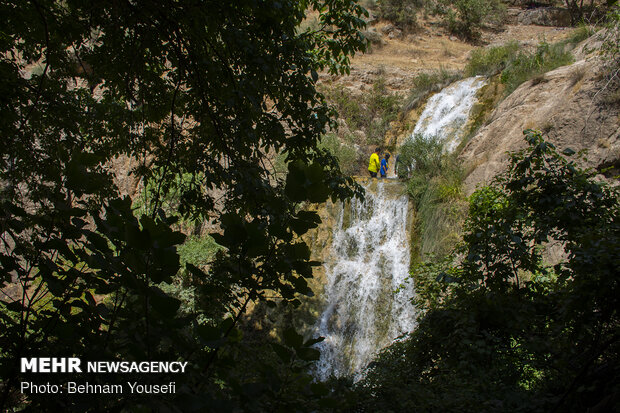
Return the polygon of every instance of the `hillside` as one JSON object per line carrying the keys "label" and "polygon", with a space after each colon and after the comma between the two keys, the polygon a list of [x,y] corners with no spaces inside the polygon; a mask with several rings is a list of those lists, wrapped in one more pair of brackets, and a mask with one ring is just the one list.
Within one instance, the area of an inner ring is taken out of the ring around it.
{"label": "hillside", "polygon": [[[338,106],[341,113],[339,136],[344,147],[354,148],[357,165],[352,168],[350,152],[344,169],[360,175],[366,175],[364,161],[376,144],[395,152],[411,132],[424,106],[423,101],[454,79],[462,77],[473,51],[515,43],[522,53],[534,53],[541,44],[556,44],[569,41],[580,29],[568,27],[567,11],[560,8],[530,8],[513,6],[507,10],[506,25],[482,31],[476,44],[454,36],[434,17],[418,15],[418,29],[406,33],[384,20],[377,19],[372,8],[366,33],[373,43],[366,53],[356,55],[351,62],[351,74],[347,76],[321,75],[320,82],[329,90],[341,87],[350,98],[349,107]],[[494,90],[486,88],[482,91],[486,107],[477,107],[483,112],[473,125],[471,141],[463,150],[461,158],[469,175],[464,184],[469,195],[478,184],[486,182],[501,170],[507,160],[504,152],[524,147],[522,131],[529,128],[540,129],[562,148],[570,147],[577,151],[584,149],[589,151],[589,166],[602,168],[616,165],[620,156],[618,145],[618,99],[613,90],[605,89],[600,73],[602,69],[596,53],[601,43],[594,38],[570,49],[574,63],[525,83],[509,97],[505,97],[497,77],[492,81]],[[383,104],[367,99],[374,93],[393,95],[401,110],[378,112],[368,109]],[[350,122],[351,104],[359,102],[353,114],[359,118],[372,117],[367,126],[358,121]],[[437,82],[437,86],[428,85],[423,82]],[[382,129],[373,125],[385,125]]]}

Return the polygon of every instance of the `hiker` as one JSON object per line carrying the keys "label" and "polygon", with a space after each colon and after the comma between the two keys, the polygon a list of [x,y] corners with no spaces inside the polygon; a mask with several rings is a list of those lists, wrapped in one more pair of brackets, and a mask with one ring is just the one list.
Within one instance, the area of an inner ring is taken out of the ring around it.
{"label": "hiker", "polygon": [[387,176],[389,159],[390,158],[390,154],[386,152],[383,159],[381,160],[380,173],[381,178],[385,178]]}
{"label": "hiker", "polygon": [[380,147],[376,147],[375,151],[371,154],[369,164],[368,170],[370,174],[371,177],[376,178],[378,172],[380,168],[380,163],[379,159]]}

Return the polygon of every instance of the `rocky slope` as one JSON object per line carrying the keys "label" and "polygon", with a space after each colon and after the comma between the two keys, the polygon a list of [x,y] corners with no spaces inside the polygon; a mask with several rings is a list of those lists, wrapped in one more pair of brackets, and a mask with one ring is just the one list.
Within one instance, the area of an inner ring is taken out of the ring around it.
{"label": "rocky slope", "polygon": [[[530,128],[542,130],[547,137],[561,149],[588,150],[588,166],[602,170],[612,165],[617,171],[608,172],[607,177],[618,175],[617,169],[620,162],[620,96],[617,90],[605,86],[600,57],[595,52],[600,46],[593,37],[574,51],[576,63],[547,73],[523,84],[509,96],[502,100],[499,95],[482,97],[484,101],[499,105],[485,109],[486,122],[465,147],[460,155],[469,173],[465,182],[466,193],[470,194],[478,185],[486,183],[504,168],[508,160],[506,152],[524,148],[523,130]],[[421,19],[421,29],[414,33],[404,34],[389,23],[376,20],[370,20],[368,30],[374,42],[370,52],[353,58],[350,76],[338,77],[322,75],[322,83],[329,85],[342,85],[354,96],[370,90],[377,78],[383,78],[390,92],[406,97],[413,86],[414,79],[420,73],[440,70],[463,70],[474,46],[449,35],[436,21]],[[552,44],[569,36],[574,29],[565,26],[569,23],[565,10],[555,8],[542,8],[530,9],[515,1],[516,7],[509,8],[507,22],[502,30],[483,32],[482,43],[491,46],[516,41],[524,49],[534,49],[542,40]],[[387,134],[384,145],[399,144],[410,134],[423,106],[403,114]],[[341,128],[353,135],[362,134],[352,129],[341,120]],[[358,139],[362,152],[375,145],[363,145],[364,139]],[[485,88],[484,93],[493,95],[491,88]],[[502,93],[501,86],[495,93]]]}
{"label": "rocky slope", "polygon": [[[476,46],[450,35],[436,20],[421,19],[421,28],[414,33],[404,34],[392,25],[382,21],[370,20],[367,32],[369,39],[373,39],[373,44],[367,53],[355,56],[351,63],[351,74],[347,76],[334,76],[321,74],[321,82],[342,84],[354,94],[362,92],[370,87],[378,77],[383,76],[391,90],[405,96],[413,85],[413,80],[419,73],[433,71],[442,68],[448,70],[461,70],[465,67],[470,53]],[[573,29],[562,26],[538,25],[527,20],[520,24],[517,18],[513,18],[499,31],[486,31],[482,33],[481,45],[498,45],[517,40],[521,46],[533,48],[543,40],[552,43],[565,38]],[[522,9],[511,9],[513,14],[520,16]]]}
{"label": "rocky slope", "polygon": [[460,155],[470,172],[465,181],[466,194],[471,194],[477,185],[486,183],[502,170],[507,163],[507,152],[524,148],[523,130],[530,128],[540,130],[561,150],[570,148],[576,151],[587,150],[587,166],[602,170],[608,167],[615,167],[616,171],[607,171],[607,178],[617,174],[620,161],[620,97],[617,90],[609,87],[603,74],[602,61],[595,53],[585,57],[585,50],[596,49],[595,39],[590,39],[587,44],[577,49],[575,54],[582,59],[569,66],[564,66],[524,83],[498,105],[487,122],[469,142]]}

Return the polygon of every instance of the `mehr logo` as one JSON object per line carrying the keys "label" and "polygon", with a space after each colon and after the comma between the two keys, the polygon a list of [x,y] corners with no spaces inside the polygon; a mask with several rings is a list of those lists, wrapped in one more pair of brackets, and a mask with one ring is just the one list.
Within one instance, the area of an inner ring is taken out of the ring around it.
{"label": "mehr logo", "polygon": [[[189,362],[171,361],[143,361],[139,362],[117,361],[87,361],[85,367],[86,373],[184,373]],[[21,373],[82,373],[81,362],[80,358],[34,357],[32,358],[21,358]]]}
{"label": "mehr logo", "polygon": [[74,372],[81,373],[82,371],[80,367],[81,361],[79,358],[71,358],[41,357],[39,358],[21,358],[21,373],[31,372],[34,373],[70,373]]}

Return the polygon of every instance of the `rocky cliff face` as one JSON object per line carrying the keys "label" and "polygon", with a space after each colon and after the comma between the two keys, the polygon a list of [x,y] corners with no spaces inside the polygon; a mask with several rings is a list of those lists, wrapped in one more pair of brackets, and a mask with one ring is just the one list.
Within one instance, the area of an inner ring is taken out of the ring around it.
{"label": "rocky cliff face", "polygon": [[[487,183],[505,168],[508,158],[506,152],[520,149],[525,146],[523,130],[531,128],[541,130],[560,150],[570,148],[576,151],[587,150],[587,166],[601,170],[610,166],[617,168],[620,162],[620,97],[617,90],[609,87],[602,73],[602,62],[598,56],[590,56],[571,65],[562,67],[525,83],[498,105],[487,122],[465,147],[460,156],[471,173],[466,177],[465,186],[467,194],[472,193],[477,185]],[[612,176],[614,172],[606,174]]]}

